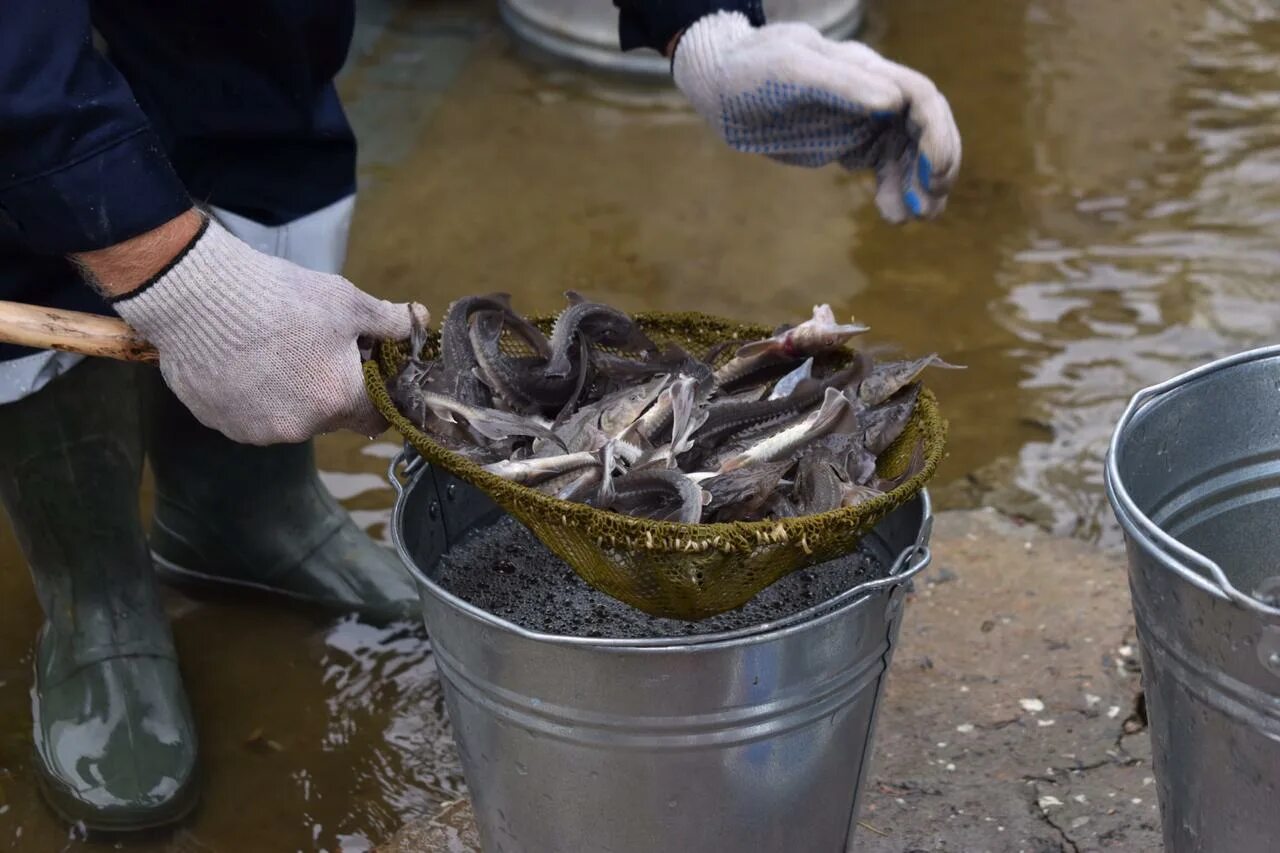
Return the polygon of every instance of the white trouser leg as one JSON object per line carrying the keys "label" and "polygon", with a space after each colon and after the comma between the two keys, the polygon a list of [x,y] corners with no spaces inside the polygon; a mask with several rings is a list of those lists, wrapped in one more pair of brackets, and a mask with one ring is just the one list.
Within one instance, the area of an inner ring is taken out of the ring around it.
{"label": "white trouser leg", "polygon": [[[340,273],[345,259],[355,199],[352,195],[294,221],[278,226],[268,226],[212,206],[211,212],[225,228],[258,250],[293,262],[299,265],[319,272]],[[0,404],[17,401],[36,392],[83,360],[82,355],[53,351],[44,351],[0,363]]]}
{"label": "white trouser leg", "polygon": [[59,376],[65,373],[85,358],[81,355],[56,351],[41,351],[24,357],[0,362],[0,404],[15,402],[35,393]]}
{"label": "white trouser leg", "polygon": [[356,198],[353,194],[321,209],[280,226],[266,226],[247,218],[216,207],[210,207],[211,212],[227,230],[259,251],[288,260],[300,266],[320,272],[340,273],[345,259],[351,221]]}

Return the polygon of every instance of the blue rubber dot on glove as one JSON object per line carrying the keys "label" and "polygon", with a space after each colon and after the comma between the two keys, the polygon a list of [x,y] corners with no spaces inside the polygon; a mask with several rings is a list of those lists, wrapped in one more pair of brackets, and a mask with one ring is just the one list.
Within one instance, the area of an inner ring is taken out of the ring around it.
{"label": "blue rubber dot on glove", "polygon": [[903,200],[911,214],[918,217],[922,214],[923,206],[920,198],[913,187],[904,191],[903,196]]}
{"label": "blue rubber dot on glove", "polygon": [[917,173],[920,186],[926,191],[930,191],[930,184],[932,173],[932,165],[927,155],[920,154],[917,163]]}

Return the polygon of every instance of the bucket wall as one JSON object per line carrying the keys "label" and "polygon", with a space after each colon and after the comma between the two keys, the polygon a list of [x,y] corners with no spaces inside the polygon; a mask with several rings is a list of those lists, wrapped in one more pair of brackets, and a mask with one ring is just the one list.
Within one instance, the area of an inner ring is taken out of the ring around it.
{"label": "bucket wall", "polygon": [[[486,850],[506,853],[699,851],[840,853],[851,848],[861,786],[870,754],[876,712],[900,621],[906,582],[857,596],[804,620],[767,630],[664,640],[596,640],[531,634],[460,602],[431,582],[439,542],[405,519],[423,519],[448,490],[419,473],[398,501],[392,527],[398,546],[419,580],[425,616],[445,688],[446,700]],[[922,496],[887,519],[871,536],[882,560],[919,570],[928,559],[915,557],[928,532],[928,497]]]}
{"label": "bucket wall", "polygon": [[1280,570],[1280,351],[1270,349],[1220,362],[1140,394],[1117,430],[1108,462],[1108,491],[1126,536],[1131,590],[1143,662],[1143,675],[1166,848],[1173,853],[1188,851],[1276,851],[1280,839],[1280,625],[1264,608],[1236,601],[1205,567],[1213,560],[1236,592],[1247,595]]}

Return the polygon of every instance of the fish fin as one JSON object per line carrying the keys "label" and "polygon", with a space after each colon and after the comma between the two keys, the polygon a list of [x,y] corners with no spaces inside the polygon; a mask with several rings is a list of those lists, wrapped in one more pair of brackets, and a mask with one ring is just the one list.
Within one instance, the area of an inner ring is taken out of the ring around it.
{"label": "fish fin", "polygon": [[833,421],[851,409],[851,403],[848,398],[837,389],[828,387],[825,392],[823,401],[815,419],[814,426],[816,427],[829,421]]}
{"label": "fish fin", "polygon": [[579,336],[580,345],[579,374],[573,390],[553,423],[553,428],[562,424],[573,414],[586,384],[589,371],[589,345],[585,337]]}
{"label": "fish fin", "polygon": [[694,398],[694,385],[693,380],[682,374],[672,388],[671,394],[672,404],[672,453],[674,457],[677,448],[686,438],[690,420],[693,414]]}
{"label": "fish fin", "polygon": [[884,494],[884,492],[871,486],[863,485],[846,485],[842,490],[842,506],[847,507],[855,506]]}
{"label": "fish fin", "polygon": [[613,479],[615,459],[615,441],[609,440],[599,452],[601,467],[601,480],[598,491],[598,503],[601,508],[607,508],[613,504],[616,496],[613,484]]}
{"label": "fish fin", "polygon": [[717,343],[710,347],[704,355],[701,361],[709,365],[714,364],[725,352],[731,348],[745,345],[750,342],[738,340],[725,340]]}
{"label": "fish fin", "polygon": [[824,325],[835,325],[836,323],[834,312],[829,304],[814,305],[812,316],[812,321],[816,323],[820,323]]}
{"label": "fish fin", "polygon": [[736,352],[736,358],[747,358],[759,356],[780,351],[782,347],[782,343],[774,338],[768,338],[761,340],[752,342],[742,345]]}
{"label": "fish fin", "polygon": [[452,410],[437,403],[424,399],[423,404],[424,408],[429,410],[433,416],[446,423],[453,424],[458,423]]}
{"label": "fish fin", "polygon": [[678,441],[673,442],[673,463],[676,456],[687,452],[693,448],[694,444],[693,436],[706,422],[710,418],[711,412],[705,409],[699,409],[692,414],[685,429],[679,437]]}
{"label": "fish fin", "polygon": [[564,295],[570,305],[573,305],[585,303],[589,301],[588,299],[576,291],[572,290],[565,290]]}
{"label": "fish fin", "polygon": [[419,317],[411,304],[409,309],[410,319],[410,358],[416,362],[421,361],[421,357],[427,343],[427,329],[425,324]]}

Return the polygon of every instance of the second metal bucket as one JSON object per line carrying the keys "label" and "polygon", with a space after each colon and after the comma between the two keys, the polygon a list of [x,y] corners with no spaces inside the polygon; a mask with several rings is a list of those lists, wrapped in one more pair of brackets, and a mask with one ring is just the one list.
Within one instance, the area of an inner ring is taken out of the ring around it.
{"label": "second metal bucket", "polygon": [[1280,610],[1275,605],[1280,599],[1280,346],[1248,352],[1203,367],[1136,394],[1116,429],[1106,464],[1107,491],[1126,536],[1131,591],[1142,653],[1144,681],[1166,849],[1172,852],[1264,853],[1280,849]]}
{"label": "second metal bucket", "polygon": [[889,516],[866,540],[893,573],[886,579],[861,585],[806,612],[741,631],[686,638],[606,640],[532,633],[463,602],[432,580],[441,553],[469,530],[495,521],[498,512],[465,484],[421,466],[403,487],[393,465],[392,480],[400,492],[392,517],[392,537],[417,582],[484,848],[488,853],[657,853],[743,853],[839,853],[851,849],[861,785],[868,766],[876,712],[897,635],[907,581],[929,563],[930,507],[924,494]]}

